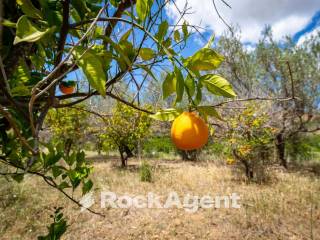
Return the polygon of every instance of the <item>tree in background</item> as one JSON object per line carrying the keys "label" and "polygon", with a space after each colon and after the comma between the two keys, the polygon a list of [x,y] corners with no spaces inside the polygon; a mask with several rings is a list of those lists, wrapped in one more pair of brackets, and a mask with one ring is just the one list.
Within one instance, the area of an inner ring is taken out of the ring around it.
{"label": "tree in background", "polygon": [[87,138],[90,133],[89,112],[79,110],[79,108],[64,108],[60,109],[51,109],[48,113],[45,124],[50,132],[51,137],[50,141],[57,143],[62,142],[65,147],[65,152],[67,153],[72,149],[70,148],[81,150],[79,149],[83,149]]}
{"label": "tree in background", "polygon": [[239,114],[233,114],[233,116],[227,119],[228,131],[225,140],[230,149],[230,154],[231,158],[228,158],[227,163],[232,164],[234,161],[242,167],[248,180],[252,180],[265,181],[264,177],[266,176],[265,171],[267,167],[271,163],[273,150],[274,133],[276,129],[268,124],[270,123],[269,119],[268,110],[271,106],[269,104],[265,104],[259,107],[253,104],[245,104],[245,109]]}
{"label": "tree in background", "polygon": [[123,167],[127,166],[127,162],[128,158],[133,157],[135,152],[140,150],[140,144],[142,144],[145,138],[150,134],[151,118],[145,113],[137,112],[133,109],[122,103],[117,103],[112,112],[111,117],[107,118],[105,122],[105,127],[104,131],[105,133],[100,136],[104,140],[103,145],[108,149],[118,149],[121,159],[121,166]]}

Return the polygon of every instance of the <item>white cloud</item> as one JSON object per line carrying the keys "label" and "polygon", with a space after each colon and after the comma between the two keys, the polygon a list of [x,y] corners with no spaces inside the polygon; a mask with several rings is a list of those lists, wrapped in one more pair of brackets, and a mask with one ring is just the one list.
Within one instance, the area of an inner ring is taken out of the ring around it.
{"label": "white cloud", "polygon": [[[306,25],[316,11],[320,9],[320,0],[232,0],[226,0],[233,7],[230,9],[223,4],[220,0],[215,0],[219,12],[226,21],[233,25],[239,25],[242,32],[242,40],[245,41],[255,42],[259,39],[261,32],[266,24],[271,25],[273,30],[275,39],[280,40],[283,36],[293,34],[298,31]],[[222,34],[227,28],[222,22],[215,11],[212,0],[188,0],[188,5],[193,13],[185,17],[189,24],[200,25],[214,31],[218,35]],[[174,3],[170,3],[166,8],[168,16],[172,19],[176,20],[179,15]],[[175,4],[182,10],[187,0],[175,0]]]}

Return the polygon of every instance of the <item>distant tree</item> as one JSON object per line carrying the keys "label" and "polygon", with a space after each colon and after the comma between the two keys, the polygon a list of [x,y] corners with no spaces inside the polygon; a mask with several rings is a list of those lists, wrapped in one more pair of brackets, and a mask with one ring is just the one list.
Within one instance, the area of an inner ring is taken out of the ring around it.
{"label": "distant tree", "polygon": [[48,113],[45,123],[49,131],[51,136],[50,140],[56,142],[56,143],[61,142],[65,145],[65,151],[69,152],[72,148],[81,150],[83,148],[89,133],[90,133],[89,113],[84,111],[79,111],[79,108],[76,109],[72,108],[64,108],[60,109],[51,109]]}
{"label": "distant tree", "polygon": [[112,116],[105,121],[105,132],[101,136],[104,142],[103,144],[109,148],[118,149],[121,159],[121,167],[126,167],[128,158],[129,158],[134,156],[134,152],[138,150],[138,144],[142,143],[145,138],[150,132],[151,118],[145,113],[141,113],[137,112],[131,108],[121,103],[117,103],[112,112]]}

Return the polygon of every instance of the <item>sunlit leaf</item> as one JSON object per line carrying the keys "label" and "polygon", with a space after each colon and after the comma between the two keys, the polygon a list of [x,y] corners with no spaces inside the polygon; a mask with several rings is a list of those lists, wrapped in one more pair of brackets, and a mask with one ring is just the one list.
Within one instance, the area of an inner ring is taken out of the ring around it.
{"label": "sunlit leaf", "polygon": [[225,58],[214,50],[209,48],[202,48],[192,56],[188,58],[184,61],[185,66],[190,69],[194,71],[203,71],[214,70],[218,68],[224,59]]}
{"label": "sunlit leaf", "polygon": [[225,79],[218,75],[210,74],[206,74],[208,75],[201,76],[200,80],[203,85],[205,85],[208,90],[209,91],[214,94],[226,97],[232,98],[237,96],[232,87],[230,83]]}
{"label": "sunlit leaf", "polygon": [[169,109],[165,109],[158,112],[152,115],[149,115],[151,118],[162,121],[173,121],[176,117],[180,115],[182,111],[178,109],[170,108]]}
{"label": "sunlit leaf", "polygon": [[140,20],[142,21],[146,20],[145,19],[149,14],[150,13],[153,2],[153,0],[137,0],[136,3],[136,8],[137,14]]}
{"label": "sunlit leaf", "polygon": [[102,96],[106,96],[106,85],[105,87],[106,79],[106,75],[103,69],[102,60],[95,52],[94,50],[90,49],[86,51],[82,48],[81,47],[77,47],[74,52],[74,55],[77,60],[77,62],[78,66],[82,69],[89,82],[91,86],[97,90]]}
{"label": "sunlit leaf", "polygon": [[21,17],[20,17],[17,23],[17,27],[16,36],[14,40],[14,44],[17,44],[21,42],[35,42],[41,39],[46,34],[52,29],[48,28],[44,30],[40,30],[35,24],[30,21],[26,15],[25,15]]}

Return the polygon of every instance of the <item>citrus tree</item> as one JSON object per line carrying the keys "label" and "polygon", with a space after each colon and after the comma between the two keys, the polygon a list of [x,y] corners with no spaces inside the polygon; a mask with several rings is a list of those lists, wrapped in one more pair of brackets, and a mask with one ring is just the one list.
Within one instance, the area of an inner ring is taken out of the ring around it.
{"label": "citrus tree", "polygon": [[[230,83],[221,76],[214,73],[225,58],[212,48],[213,36],[205,46],[189,57],[183,57],[181,53],[187,44],[188,40],[198,27],[189,25],[184,19],[184,15],[189,13],[187,7],[179,11],[182,16],[170,24],[164,17],[163,11],[167,4],[175,4],[170,1],[134,0],[76,0],[21,0],[13,1],[5,0],[0,2],[1,11],[0,46],[1,57],[0,62],[0,111],[1,117],[0,162],[13,168],[4,174],[21,180],[25,174],[32,174],[40,177],[51,186],[57,189],[76,204],[82,206],[70,192],[82,185],[84,194],[91,189],[92,183],[88,178],[90,170],[82,151],[73,151],[68,155],[64,154],[64,150],[61,144],[44,145],[40,140],[39,135],[49,111],[53,108],[63,108],[73,106],[96,96],[109,97],[148,114],[153,114],[149,110],[140,108],[136,103],[144,83],[149,79],[157,79],[156,69],[166,65],[168,70],[163,85],[163,98],[176,94],[173,108],[161,110],[152,117],[162,120],[172,120],[185,110],[198,111],[203,115],[219,116],[214,107],[201,105],[203,89],[215,95],[231,98],[236,96]],[[61,95],[57,89],[61,82],[73,77],[77,73],[81,75],[86,84],[75,92]],[[138,94],[132,99],[128,99],[118,94],[116,86],[120,83],[129,84]],[[179,105],[183,99],[187,99],[188,106]],[[68,168],[63,167],[67,164]]]}
{"label": "citrus tree", "polygon": [[[253,104],[246,104],[246,109],[240,113],[232,116],[228,119],[227,143],[230,149],[229,158],[227,158],[227,163],[232,164],[237,163],[243,167],[246,177],[250,180],[256,179],[262,177],[257,175],[264,173],[265,168],[270,162],[270,158],[272,153],[274,137],[277,130],[274,127],[270,126],[270,118],[267,112],[258,107]],[[267,110],[267,106],[263,107]]]}
{"label": "citrus tree", "polygon": [[89,113],[84,111],[72,108],[62,108],[60,109],[50,109],[47,116],[45,123],[51,136],[50,141],[57,143],[62,143],[65,148],[65,152],[70,152],[71,148],[78,149],[83,149],[86,138],[90,133]]}
{"label": "citrus tree", "polygon": [[121,163],[122,167],[126,167],[128,158],[133,157],[135,151],[140,150],[139,148],[145,137],[149,135],[150,131],[151,119],[146,113],[136,111],[130,107],[122,103],[117,103],[112,112],[112,116],[105,120],[105,133],[100,136],[103,140],[103,145],[108,149],[117,149],[121,157]]}

